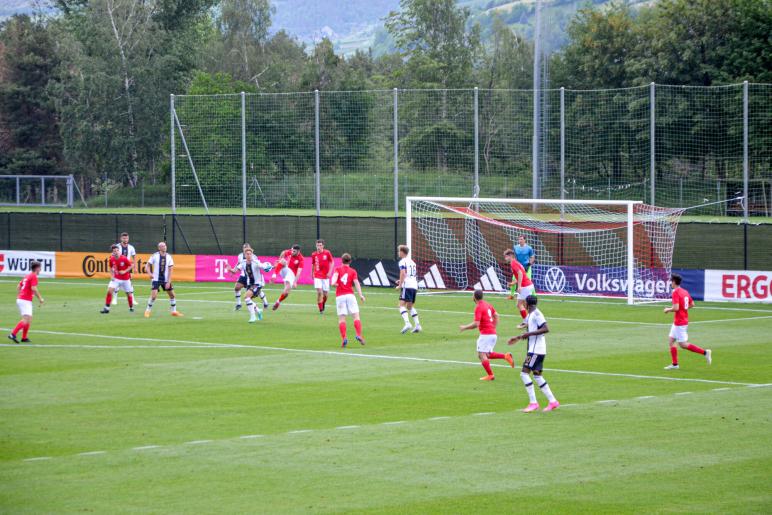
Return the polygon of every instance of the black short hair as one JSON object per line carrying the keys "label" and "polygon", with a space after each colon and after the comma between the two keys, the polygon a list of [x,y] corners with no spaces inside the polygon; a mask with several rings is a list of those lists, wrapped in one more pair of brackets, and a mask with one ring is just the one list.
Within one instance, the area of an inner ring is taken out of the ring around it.
{"label": "black short hair", "polygon": [[675,284],[680,286],[682,279],[681,275],[677,274],[678,273],[673,273],[671,276],[671,282],[672,280]]}
{"label": "black short hair", "polygon": [[122,232],[120,236],[122,237],[126,236],[127,237],[130,235],[126,232]]}
{"label": "black short hair", "polygon": [[475,290],[473,295],[474,299],[478,301],[483,299],[484,294],[482,290],[478,289],[476,290]]}
{"label": "black short hair", "polygon": [[530,295],[526,297],[526,304],[529,306],[536,306],[538,302],[538,298],[534,295]]}
{"label": "black short hair", "polygon": [[317,244],[320,243],[324,245],[326,245],[325,241],[322,239],[317,239],[316,242]]}
{"label": "black short hair", "polygon": [[298,244],[294,244],[291,248],[292,250],[296,250],[300,251],[301,250],[301,246]]}
{"label": "black short hair", "polygon": [[118,248],[120,248],[120,245],[118,244],[112,244],[111,246],[111,250]]}
{"label": "black short hair", "polygon": [[352,257],[349,253],[345,253],[341,255],[341,260],[343,264],[347,264],[351,263],[352,259]]}
{"label": "black short hair", "polygon": [[35,271],[38,269],[40,269],[42,265],[41,264],[39,261],[31,261],[29,267],[30,265],[30,271],[34,272]]}

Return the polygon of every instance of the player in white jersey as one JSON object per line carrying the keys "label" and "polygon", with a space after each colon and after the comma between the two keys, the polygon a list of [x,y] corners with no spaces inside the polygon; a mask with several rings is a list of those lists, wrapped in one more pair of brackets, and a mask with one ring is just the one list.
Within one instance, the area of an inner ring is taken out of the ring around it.
{"label": "player in white jersey", "polygon": [[[400,277],[397,282],[396,289],[401,289],[399,300],[399,307],[404,323],[401,333],[404,334],[410,331],[414,333],[418,333],[422,330],[419,319],[418,313],[414,306],[416,300],[418,285],[416,264],[409,256],[409,249],[405,244],[398,247]],[[415,328],[411,326],[408,311],[415,324]]]}
{"label": "player in white jersey", "polygon": [[[552,393],[550,388],[543,376],[543,364],[546,354],[546,339],[545,335],[549,330],[546,319],[540,310],[536,307],[538,302],[537,297],[531,295],[526,298],[526,303],[528,314],[525,322],[527,326],[527,332],[509,339],[507,344],[511,345],[521,339],[527,339],[527,354],[521,372],[521,377],[529,397],[529,405],[522,411],[527,413],[538,410],[539,406],[536,398],[533,384],[534,380],[548,400],[548,406],[542,411],[551,411],[559,407],[559,403]],[[533,382],[530,378],[533,373]]]}
{"label": "player in white jersey", "polygon": [[273,266],[269,263],[262,263],[253,253],[252,248],[245,248],[243,255],[243,260],[239,263],[238,268],[245,279],[247,292],[245,297],[248,310],[250,314],[249,323],[253,323],[258,320],[262,320],[262,310],[252,302],[252,298],[260,292],[265,283],[262,274],[263,271],[270,271]]}
{"label": "player in white jersey", "polygon": [[[251,249],[250,243],[244,243],[242,247],[242,253],[238,254],[237,259],[237,263],[235,267],[231,267],[231,273],[235,273],[240,272],[240,275],[234,286],[236,302],[235,310],[237,311],[241,309],[242,305],[241,292],[243,288],[247,286],[246,277],[240,271],[242,262],[244,261],[244,254],[247,249]],[[268,303],[265,294],[261,288],[258,294],[263,304],[263,308],[268,308]]]}
{"label": "player in white jersey", "polygon": [[[132,265],[131,273],[135,272],[136,260],[136,251],[134,246],[129,243],[129,235],[127,232],[123,232],[120,236],[120,240],[119,244],[120,254],[127,257],[131,261]],[[112,298],[112,305],[118,305],[118,296],[117,289],[115,294]],[[133,291],[131,292],[126,292],[128,296],[129,294],[133,295]]]}
{"label": "player in white jersey", "polygon": [[176,300],[172,282],[172,272],[174,264],[172,256],[167,253],[167,247],[165,242],[158,243],[158,252],[152,255],[145,266],[145,271],[151,278],[151,293],[144,316],[148,319],[151,315],[151,311],[154,303],[158,295],[158,290],[162,289],[168,294],[170,301],[171,315],[177,317],[183,316],[176,308]]}

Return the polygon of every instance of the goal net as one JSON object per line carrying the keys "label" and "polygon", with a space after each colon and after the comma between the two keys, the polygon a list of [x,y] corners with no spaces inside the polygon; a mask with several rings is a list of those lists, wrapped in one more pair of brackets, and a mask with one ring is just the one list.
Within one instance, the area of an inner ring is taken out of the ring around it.
{"label": "goal net", "polygon": [[677,225],[683,210],[658,207],[632,201],[602,201],[407,197],[407,242],[418,268],[419,287],[442,290],[478,290],[505,292],[512,273],[503,256],[504,251],[515,247],[521,235],[534,250],[535,262],[530,272],[538,293],[589,296],[626,297],[629,303],[662,300],[670,298],[669,278]]}

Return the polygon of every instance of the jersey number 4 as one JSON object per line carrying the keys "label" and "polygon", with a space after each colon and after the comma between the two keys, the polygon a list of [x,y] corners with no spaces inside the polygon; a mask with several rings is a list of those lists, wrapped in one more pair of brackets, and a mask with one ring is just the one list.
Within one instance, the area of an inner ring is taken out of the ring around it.
{"label": "jersey number 4", "polygon": [[348,273],[345,274],[340,277],[340,281],[343,285],[347,285],[348,281]]}

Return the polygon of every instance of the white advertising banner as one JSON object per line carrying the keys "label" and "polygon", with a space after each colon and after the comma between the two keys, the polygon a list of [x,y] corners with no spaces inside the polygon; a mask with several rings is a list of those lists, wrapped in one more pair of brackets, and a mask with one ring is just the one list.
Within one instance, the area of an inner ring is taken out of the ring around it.
{"label": "white advertising banner", "polygon": [[56,267],[56,252],[50,252],[25,251],[5,250],[0,250],[0,276],[23,276],[29,273],[29,263],[32,261],[39,261],[42,265],[40,276],[50,278],[55,277]]}
{"label": "white advertising banner", "polygon": [[760,302],[772,303],[772,271],[745,271],[723,270],[705,270],[705,301]]}

